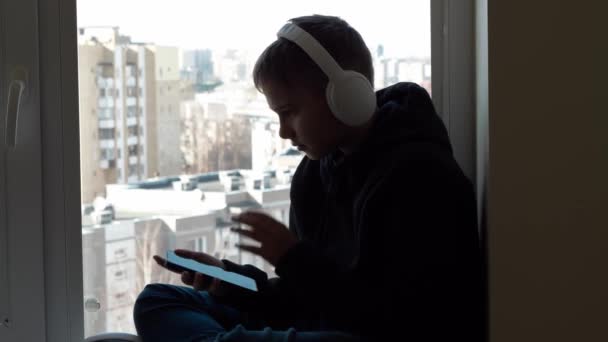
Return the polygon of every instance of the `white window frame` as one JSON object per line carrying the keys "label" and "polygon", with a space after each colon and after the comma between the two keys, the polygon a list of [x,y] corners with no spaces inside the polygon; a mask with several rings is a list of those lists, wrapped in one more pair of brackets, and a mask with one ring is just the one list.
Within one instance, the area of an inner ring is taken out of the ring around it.
{"label": "white window frame", "polygon": [[[43,138],[42,149],[44,166],[43,179],[44,201],[44,258],[46,305],[46,341],[62,341],[81,342],[84,336],[84,329],[80,200],[79,147],[76,11],[75,0],[47,0],[39,2],[39,21],[44,29],[39,32],[41,57],[40,62],[42,78],[41,88],[42,92],[41,102],[43,123]],[[474,69],[474,9],[472,0],[453,1],[445,0],[431,0],[432,78],[434,102],[450,133],[456,157],[468,176],[475,180]]]}

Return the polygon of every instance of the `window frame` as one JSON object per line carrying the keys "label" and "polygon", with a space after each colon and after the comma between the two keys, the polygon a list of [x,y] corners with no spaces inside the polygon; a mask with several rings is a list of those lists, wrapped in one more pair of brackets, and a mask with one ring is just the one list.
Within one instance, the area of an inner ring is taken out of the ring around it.
{"label": "window frame", "polygon": [[[2,116],[0,123],[0,341],[37,341],[44,337],[47,316],[43,309],[45,305],[45,283],[44,254],[43,207],[41,138],[40,98],[41,78],[39,67],[40,57],[37,36],[40,27],[36,15],[38,9],[36,0],[0,1],[0,76],[0,112]],[[8,119],[8,107],[9,87],[22,84],[17,110],[13,120]],[[7,139],[10,131],[14,132],[14,140]],[[8,128],[7,123],[14,125]]]}
{"label": "window frame", "polygon": [[[42,134],[44,209],[44,257],[47,329],[46,334],[48,341],[62,341],[81,342],[84,336],[84,315],[80,195],[79,128],[76,0],[48,0],[39,2],[39,23],[46,29],[39,32],[41,59],[42,89],[41,108],[45,109],[41,116],[43,125]],[[431,63],[433,100],[450,133],[456,158],[467,175],[475,180],[475,155],[474,68],[475,64],[474,45],[474,15],[473,0],[454,1],[444,0],[431,0]]]}
{"label": "window frame", "polygon": [[474,0],[451,1],[447,0],[431,0],[431,70],[433,101],[448,131],[456,159],[466,175],[474,182],[476,178],[476,102],[475,68],[476,64],[475,45],[475,4]]}
{"label": "window frame", "polygon": [[84,337],[84,307],[82,257],[82,226],[80,204],[80,161],[79,138],[78,75],[76,0],[49,0],[39,2],[39,18],[40,26],[46,28],[39,31],[41,82],[42,133],[44,211],[44,223],[45,239],[44,243],[46,310],[46,341],[82,341]]}

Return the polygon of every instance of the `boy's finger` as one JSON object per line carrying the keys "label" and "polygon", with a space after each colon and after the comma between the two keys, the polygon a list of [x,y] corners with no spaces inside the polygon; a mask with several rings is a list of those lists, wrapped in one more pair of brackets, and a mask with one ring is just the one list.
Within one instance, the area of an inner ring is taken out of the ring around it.
{"label": "boy's finger", "polygon": [[200,273],[196,273],[194,277],[193,288],[199,291],[206,290],[209,288],[209,287],[213,278],[204,275]]}
{"label": "boy's finger", "polygon": [[216,279],[214,278],[209,285],[208,290],[211,293],[215,293],[217,292],[219,287],[218,284],[218,279]]}
{"label": "boy's finger", "polygon": [[186,271],[185,271],[180,274],[182,274],[181,278],[183,283],[187,285],[192,285],[193,283],[193,276],[192,272]]}
{"label": "boy's finger", "polygon": [[223,263],[217,259],[205,253],[189,251],[188,250],[176,249],[175,254],[181,257],[191,259],[204,264],[221,267],[224,268]]}
{"label": "boy's finger", "polygon": [[257,241],[260,241],[258,234],[256,234],[254,230],[250,230],[234,227],[229,228],[234,232],[241,235],[248,237]]}
{"label": "boy's finger", "polygon": [[216,258],[205,253],[196,253],[193,257],[194,260],[201,263],[209,265],[216,266],[223,268],[224,266],[222,262]]}
{"label": "boy's finger", "polygon": [[181,273],[182,271],[181,269],[173,268],[167,263],[166,259],[163,258],[155,255],[153,258],[157,264],[165,269],[166,269],[175,273]]}
{"label": "boy's finger", "polygon": [[188,250],[181,249],[178,249],[174,250],[175,254],[181,257],[186,258],[192,259],[192,256],[193,252]]}
{"label": "boy's finger", "polygon": [[166,269],[166,264],[167,264],[165,259],[157,255],[154,255],[153,258],[159,266],[165,267]]}
{"label": "boy's finger", "polygon": [[276,221],[265,213],[250,212],[246,212],[234,217],[233,216],[233,220],[237,222],[246,224],[250,226],[255,230],[267,231],[272,225],[276,224]]}

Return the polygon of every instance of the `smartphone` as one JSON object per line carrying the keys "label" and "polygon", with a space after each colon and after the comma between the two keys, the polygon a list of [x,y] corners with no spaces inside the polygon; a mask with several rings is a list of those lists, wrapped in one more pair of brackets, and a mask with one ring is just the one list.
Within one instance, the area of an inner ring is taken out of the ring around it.
{"label": "smartphone", "polygon": [[208,265],[176,255],[174,251],[168,251],[166,255],[167,264],[167,268],[179,271],[189,271],[201,273],[244,288],[257,292],[258,290],[257,285],[254,279],[237,273],[226,271],[219,267]]}

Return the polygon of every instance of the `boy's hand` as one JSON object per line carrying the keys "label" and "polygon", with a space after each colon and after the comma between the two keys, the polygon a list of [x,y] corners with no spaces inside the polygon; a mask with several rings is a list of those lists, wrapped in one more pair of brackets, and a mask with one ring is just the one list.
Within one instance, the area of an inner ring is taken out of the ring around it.
{"label": "boy's hand", "polygon": [[[182,271],[173,269],[168,266],[166,259],[156,255],[152,256],[158,265],[175,273],[181,274],[181,279],[184,284],[192,286],[195,290],[202,291],[207,291],[216,296],[221,296],[225,294],[226,290],[224,284],[221,280],[197,272],[187,271]],[[203,253],[178,249],[174,251],[178,256],[189,259],[205,264],[219,267],[224,269],[225,267],[222,261],[210,255]]]}
{"label": "boy's hand", "polygon": [[247,212],[232,218],[235,222],[243,223],[251,227],[251,229],[231,228],[231,230],[237,233],[248,237],[261,243],[260,247],[247,245],[237,244],[238,248],[252,253],[261,256],[274,266],[275,266],[282,256],[294,245],[299,241],[294,235],[285,225],[266,214],[254,212]]}

